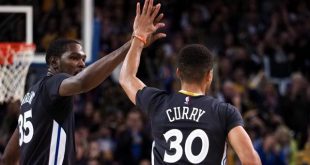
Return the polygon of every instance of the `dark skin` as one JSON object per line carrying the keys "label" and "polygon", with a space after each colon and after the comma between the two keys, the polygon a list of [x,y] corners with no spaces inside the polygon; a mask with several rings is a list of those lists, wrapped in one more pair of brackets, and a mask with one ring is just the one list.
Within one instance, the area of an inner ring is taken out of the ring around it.
{"label": "dark skin", "polygon": [[[67,51],[59,57],[54,57],[50,58],[47,75],[54,75],[60,73],[66,73],[72,75],[72,76],[62,81],[59,90],[59,96],[71,96],[82,93],[87,92],[94,88],[104,81],[112,72],[124,59],[130,47],[132,40],[131,40],[126,43],[123,46],[95,62],[87,67],[85,67],[85,62],[86,56],[81,45],[73,43],[68,45],[68,51]],[[7,145],[2,158],[0,156],[0,165],[16,165],[18,161],[19,157],[19,149],[18,140],[19,142],[18,127],[11,137]],[[147,47],[155,41],[163,37],[160,33],[156,34],[154,33],[146,37],[147,42],[144,47]],[[162,21],[163,14],[159,14],[155,19],[154,23]],[[136,23],[136,26],[144,28],[142,24]],[[155,10],[155,5],[152,9]]]}
{"label": "dark skin", "polygon": [[[86,55],[83,50],[81,45],[73,43],[67,46],[68,51],[67,51],[59,58],[55,58],[51,60],[53,65],[50,66],[48,72],[48,74],[52,74],[52,75],[56,73],[61,72],[67,73],[71,75],[75,75],[82,71],[85,67],[85,63]],[[54,73],[52,73],[52,69],[56,69]]]}
{"label": "dark skin", "polygon": [[6,145],[10,147],[6,147],[5,151],[4,151],[2,159],[0,159],[0,165],[16,165],[19,157],[18,158],[19,152],[19,147],[18,142],[19,138],[18,133],[18,129],[15,129],[15,130],[8,143],[8,144]]}
{"label": "dark skin", "polygon": [[[131,40],[121,47],[113,52],[97,61],[89,66],[90,67],[85,68],[85,62],[86,56],[83,50],[81,45],[73,43],[68,45],[68,50],[60,57],[51,57],[47,75],[54,75],[60,73],[66,73],[72,75],[72,76],[62,81],[62,82],[59,88],[59,96],[71,96],[89,91],[90,90],[97,86],[108,77],[118,64],[124,59],[127,52],[130,46]],[[18,143],[19,137],[18,132],[18,128],[16,128],[8,143],[3,155],[0,165],[2,164],[7,165],[14,165],[18,162],[19,148]]]}
{"label": "dark skin", "polygon": [[70,96],[86,92],[92,89],[100,84],[104,80],[109,76],[114,69],[124,58],[129,48],[131,41],[129,41],[121,47],[113,52],[97,61],[86,68],[85,67],[85,62],[86,56],[82,49],[82,46],[78,44],[70,44],[68,47],[68,51],[63,54],[60,59],[56,57],[50,59],[50,65],[48,71],[48,75],[53,75],[59,73],[67,73],[74,76],[68,78],[63,81],[60,86],[59,91],[60,96]]}

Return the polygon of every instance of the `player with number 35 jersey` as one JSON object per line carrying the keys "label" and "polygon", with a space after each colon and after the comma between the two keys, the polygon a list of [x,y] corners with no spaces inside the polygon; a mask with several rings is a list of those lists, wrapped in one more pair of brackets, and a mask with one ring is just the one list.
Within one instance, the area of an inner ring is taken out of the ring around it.
{"label": "player with number 35 jersey", "polygon": [[[73,104],[72,100],[72,96],[87,92],[99,85],[109,76],[116,66],[118,66],[125,57],[131,43],[132,39],[126,43],[120,48],[101,58],[87,67],[85,65],[86,55],[80,42],[70,39],[57,39],[50,44],[46,54],[46,61],[48,68],[47,75],[30,88],[22,101],[20,114],[18,120],[18,125],[8,143],[2,157],[0,154],[0,164],[16,164],[19,159],[21,164],[34,165],[74,165],[76,156],[75,152],[74,129],[74,113],[72,109]],[[163,36],[151,33],[145,42],[148,46]],[[143,22],[134,21],[135,28],[145,28]],[[160,15],[155,19],[158,23],[164,16]],[[154,5],[149,8],[156,8]]]}
{"label": "player with number 35 jersey", "polygon": [[19,134],[19,143],[21,155],[20,160],[23,164],[74,164],[75,151],[74,132],[74,113],[72,110],[72,96],[60,96],[58,92],[59,87],[62,81],[70,76],[70,75],[63,73],[53,76],[47,76],[38,81],[34,86],[30,88],[28,93],[24,97],[22,101],[20,113],[18,120]]}

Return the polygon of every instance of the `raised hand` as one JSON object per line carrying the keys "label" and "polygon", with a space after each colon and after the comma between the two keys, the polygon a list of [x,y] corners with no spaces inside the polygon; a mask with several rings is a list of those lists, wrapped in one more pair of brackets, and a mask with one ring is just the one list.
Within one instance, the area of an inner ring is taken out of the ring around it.
{"label": "raised hand", "polygon": [[163,18],[163,14],[157,15],[160,9],[161,5],[159,3],[155,6],[153,6],[153,0],[146,0],[143,7],[142,12],[141,11],[140,7],[140,3],[137,3],[136,14],[136,15],[133,28],[134,29],[133,36],[140,38],[140,40],[144,40],[145,44],[145,47],[149,45],[158,39],[166,36],[166,34],[162,33],[154,34],[154,32],[158,29],[165,26],[165,24],[160,22]]}
{"label": "raised hand", "polygon": [[[147,47],[157,40],[161,38],[167,37],[166,36],[166,34],[164,33],[157,33],[155,32],[153,33],[147,37],[146,41],[146,45],[145,43],[144,47]],[[154,21],[154,25],[155,24],[159,23],[162,19],[164,15],[163,14],[162,12],[161,14],[156,17]]]}

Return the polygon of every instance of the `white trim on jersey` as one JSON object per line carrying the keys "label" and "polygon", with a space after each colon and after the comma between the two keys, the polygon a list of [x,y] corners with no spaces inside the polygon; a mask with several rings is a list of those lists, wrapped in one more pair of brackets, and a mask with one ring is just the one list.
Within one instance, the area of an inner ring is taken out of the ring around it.
{"label": "white trim on jersey", "polygon": [[152,145],[151,158],[151,164],[154,165],[154,151],[155,145],[155,141],[153,141]]}
{"label": "white trim on jersey", "polygon": [[64,157],[66,144],[66,134],[63,128],[60,127],[58,123],[54,120],[53,121],[53,128],[52,133],[50,146],[49,161],[49,165],[62,165]]}
{"label": "white trim on jersey", "polygon": [[221,165],[226,165],[227,151],[227,142],[225,142],[224,146],[225,144],[224,148],[224,152],[222,158]]}

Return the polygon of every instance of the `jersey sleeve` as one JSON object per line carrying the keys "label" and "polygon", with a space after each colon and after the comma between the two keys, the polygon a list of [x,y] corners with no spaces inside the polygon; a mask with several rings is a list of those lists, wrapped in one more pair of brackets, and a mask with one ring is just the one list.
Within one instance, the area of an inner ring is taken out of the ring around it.
{"label": "jersey sleeve", "polygon": [[148,114],[151,114],[164,100],[165,95],[167,94],[165,91],[150,87],[144,87],[144,88],[138,91],[136,95],[136,104],[140,109]]}
{"label": "jersey sleeve", "polygon": [[52,101],[53,101],[60,97],[59,92],[59,88],[63,80],[70,77],[70,75],[65,73],[59,73],[61,74],[57,74],[53,76],[46,81],[46,87],[47,93],[49,97],[51,100]]}
{"label": "jersey sleeve", "polygon": [[226,115],[226,129],[228,134],[229,132],[232,128],[233,128],[237,126],[244,126],[244,123],[241,115],[238,109],[230,104],[227,104]]}

